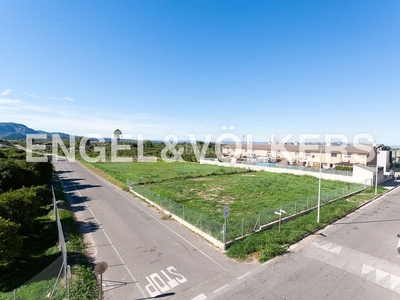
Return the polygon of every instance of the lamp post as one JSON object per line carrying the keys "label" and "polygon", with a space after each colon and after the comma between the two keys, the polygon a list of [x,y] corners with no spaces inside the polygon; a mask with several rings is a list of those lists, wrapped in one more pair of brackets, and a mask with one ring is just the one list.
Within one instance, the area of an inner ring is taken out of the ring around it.
{"label": "lamp post", "polygon": [[375,196],[377,195],[377,191],[378,179],[378,166],[376,162],[375,180]]}
{"label": "lamp post", "polygon": [[321,191],[321,180],[322,162],[322,147],[320,150],[320,158],[319,175],[318,193],[317,214],[317,223],[320,223],[320,209]]}
{"label": "lamp post", "polygon": [[382,144],[380,145],[379,146],[375,148],[376,152],[376,162],[375,179],[375,196],[377,196],[378,177],[378,158],[379,150],[377,150],[381,148],[385,145]]}

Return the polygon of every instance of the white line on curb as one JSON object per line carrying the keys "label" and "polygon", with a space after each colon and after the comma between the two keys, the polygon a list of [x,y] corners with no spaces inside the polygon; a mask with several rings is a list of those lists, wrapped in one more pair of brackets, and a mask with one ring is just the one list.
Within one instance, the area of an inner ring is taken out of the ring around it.
{"label": "white line on curb", "polygon": [[228,284],[225,285],[213,291],[213,293],[217,293],[222,290],[228,287],[230,285]]}
{"label": "white line on curb", "polygon": [[194,298],[190,299],[193,300],[203,300],[207,298],[203,293],[199,295]]}
{"label": "white line on curb", "polygon": [[248,272],[245,274],[237,278],[240,280],[247,276],[251,274],[251,270],[250,272]]}

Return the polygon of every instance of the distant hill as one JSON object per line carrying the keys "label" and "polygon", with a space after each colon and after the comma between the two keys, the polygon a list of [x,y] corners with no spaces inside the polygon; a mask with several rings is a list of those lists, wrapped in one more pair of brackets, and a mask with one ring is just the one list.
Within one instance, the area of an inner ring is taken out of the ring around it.
{"label": "distant hill", "polygon": [[[1,122],[0,123],[0,139],[9,140],[26,139],[26,135],[29,134],[47,134],[49,135],[53,133],[40,130],[35,130],[28,127],[22,124],[13,123]],[[68,136],[70,135],[64,133],[54,132],[55,133],[59,134],[62,139],[70,137]],[[50,136],[47,137],[50,138]]]}

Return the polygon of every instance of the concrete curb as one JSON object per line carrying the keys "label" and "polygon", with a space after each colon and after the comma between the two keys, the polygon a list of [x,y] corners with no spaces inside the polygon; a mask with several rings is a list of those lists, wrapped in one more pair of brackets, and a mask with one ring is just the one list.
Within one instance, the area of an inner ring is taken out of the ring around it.
{"label": "concrete curb", "polygon": [[131,188],[129,188],[130,192],[132,193],[139,198],[142,199],[157,209],[164,214],[171,216],[171,218],[179,223],[197,234],[206,240],[219,249],[225,252],[225,248],[223,243],[210,235],[204,232],[195,226],[191,224],[183,219],[173,214],[169,211],[163,207],[157,204],[151,200],[138,193]]}

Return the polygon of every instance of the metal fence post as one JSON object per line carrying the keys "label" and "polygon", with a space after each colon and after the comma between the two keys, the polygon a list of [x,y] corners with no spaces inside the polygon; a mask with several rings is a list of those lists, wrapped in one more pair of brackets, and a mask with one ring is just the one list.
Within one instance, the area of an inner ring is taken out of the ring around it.
{"label": "metal fence post", "polygon": [[226,232],[227,234],[226,226],[227,222],[226,219],[228,218],[224,218],[225,220],[224,219],[223,232],[223,242],[224,250],[226,250]]}

